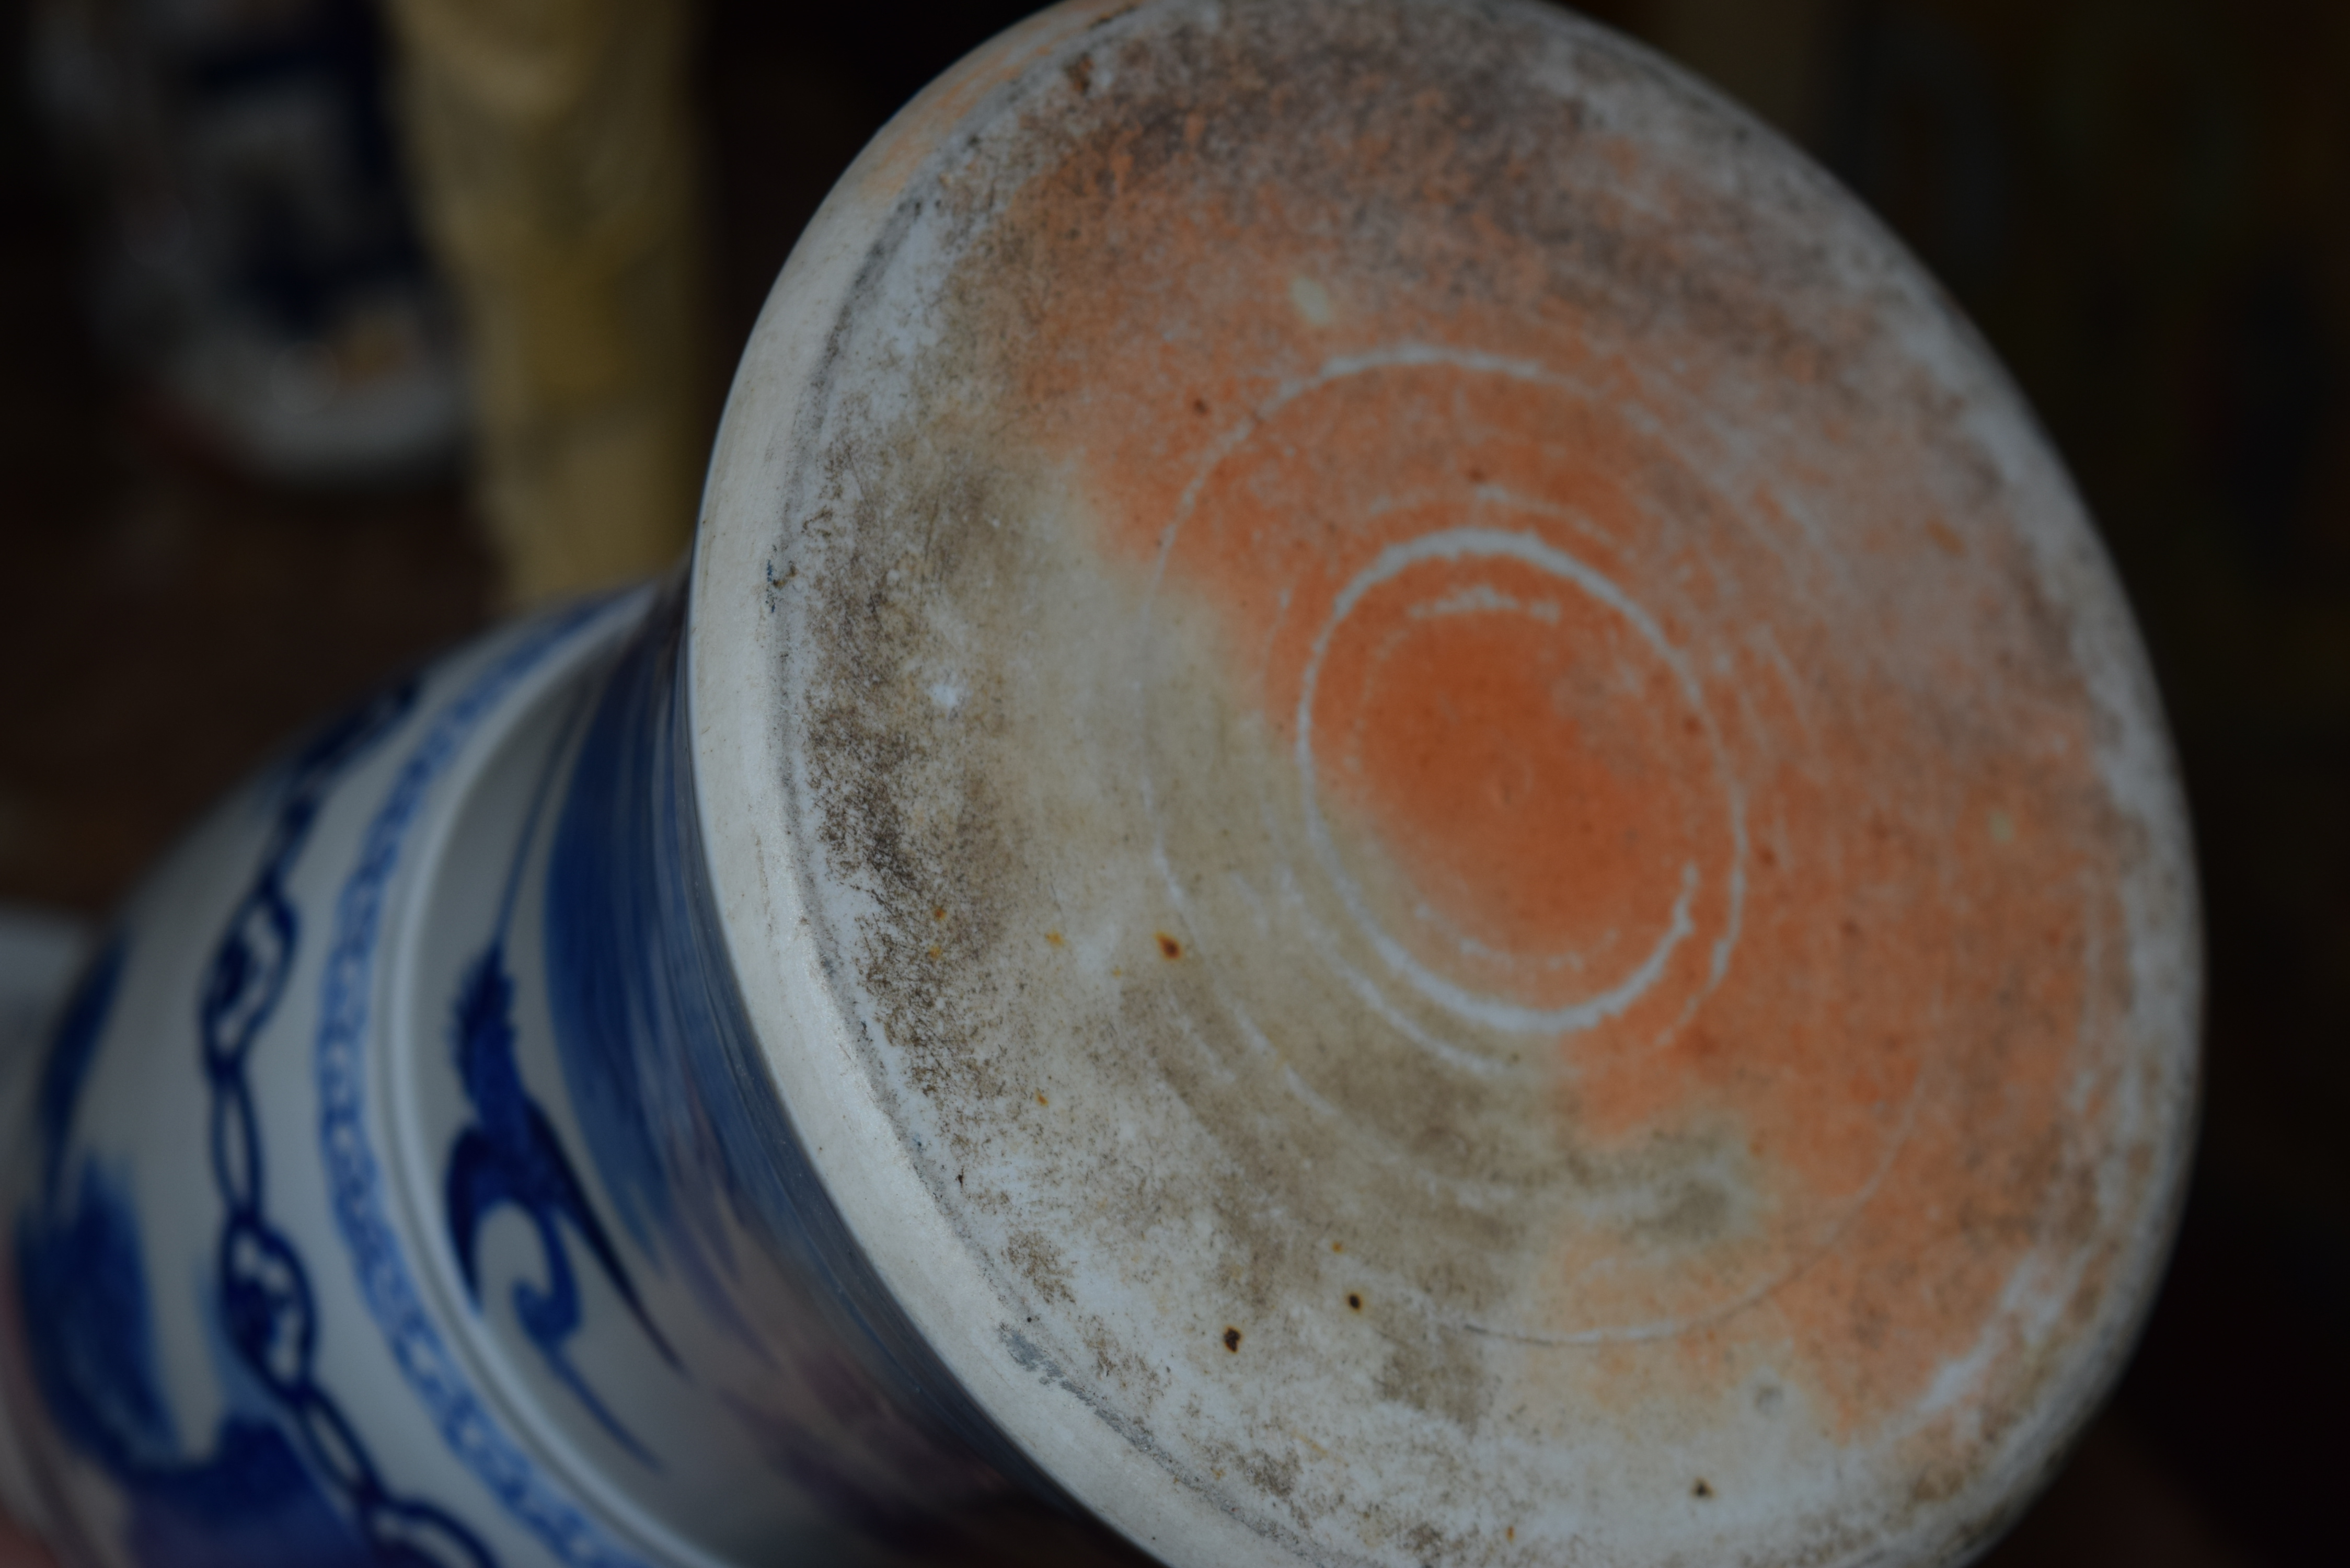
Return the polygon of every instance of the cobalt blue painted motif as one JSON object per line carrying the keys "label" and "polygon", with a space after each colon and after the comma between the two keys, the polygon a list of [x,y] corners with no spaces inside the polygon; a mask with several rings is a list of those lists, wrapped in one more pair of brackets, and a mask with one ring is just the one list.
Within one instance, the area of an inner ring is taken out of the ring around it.
{"label": "cobalt blue painted motif", "polygon": [[250,1051],[284,995],[298,934],[298,919],[285,884],[337,776],[388,734],[413,709],[420,689],[411,678],[318,735],[295,760],[260,869],[214,955],[198,1012],[203,1063],[212,1096],[212,1165],[227,1210],[217,1251],[221,1303],[227,1336],[247,1371],[282,1412],[308,1460],[352,1517],[363,1560],[399,1564],[465,1563],[488,1568],[494,1558],[470,1532],[437,1507],[393,1494],[339,1402],[311,1376],[318,1326],[307,1272],[292,1240],[266,1216],[264,1151],[247,1071]]}
{"label": "cobalt blue painted motif", "polygon": [[483,1220],[501,1209],[516,1208],[530,1220],[538,1242],[546,1288],[525,1279],[512,1288],[516,1317],[547,1366],[611,1437],[641,1463],[658,1469],[658,1461],[598,1398],[564,1349],[582,1322],[582,1303],[566,1231],[574,1233],[665,1360],[675,1367],[677,1357],[651,1322],[545,1109],[529,1094],[516,1062],[513,982],[504,953],[514,903],[556,767],[567,753],[570,726],[567,723],[535,791],[490,942],[463,975],[452,1030],[457,1071],[475,1116],[452,1143],[443,1179],[446,1222],[469,1295],[477,1310],[482,1299],[476,1248]]}
{"label": "cobalt blue painted motif", "polygon": [[597,696],[556,825],[543,890],[546,988],[569,1102],[620,1221],[645,1253],[678,1270],[713,1324],[754,1350],[761,1341],[734,1302],[731,1233],[796,1230],[789,1196],[779,1189],[754,1101],[734,1077],[731,1057],[748,1033],[723,955],[712,967],[680,867],[696,864],[691,791],[682,787],[671,731],[678,604],[659,606]]}
{"label": "cobalt blue painted motif", "polygon": [[207,1449],[186,1452],[158,1374],[141,1235],[127,1184],[92,1158],[69,1160],[74,1117],[126,961],[120,938],[99,955],[60,1024],[37,1091],[36,1131],[41,1145],[40,1195],[16,1231],[16,1261],[26,1345],[45,1407],[64,1442],[115,1480],[129,1501],[124,1544],[142,1568],[220,1568],[273,1563],[492,1568],[492,1559],[467,1531],[437,1508],[391,1493],[335,1398],[310,1376],[317,1330],[303,1262],[266,1213],[264,1156],[246,1071],[249,1053],[280,1002],[298,943],[299,921],[286,884],[335,779],[406,716],[417,695],[413,681],[393,689],[312,739],[287,766],[260,864],[211,960],[196,1012],[211,1110],[211,1167],[225,1213],[216,1250],[213,1322],[242,1372]]}
{"label": "cobalt blue painted motif", "polygon": [[402,763],[361,841],[354,867],[342,888],[326,966],[315,1058],[320,1108],[319,1136],[336,1222],[363,1298],[399,1369],[453,1455],[556,1561],[576,1568],[645,1568],[641,1559],[578,1504],[508,1433],[482,1397],[429,1308],[390,1213],[383,1174],[368,1131],[366,1054],[372,1037],[370,1009],[376,962],[384,935],[384,907],[408,839],[442,773],[526,676],[601,618],[619,612],[607,601],[581,606],[526,628],[438,713]]}
{"label": "cobalt blue painted motif", "polygon": [[[904,1318],[833,1206],[794,1133],[744,1013],[714,908],[694,799],[683,693],[683,596],[674,592],[646,615],[614,666],[574,660],[582,732],[552,744],[490,935],[448,998],[451,1052],[468,1110],[439,1171],[441,1205],[462,1285],[482,1310],[485,1227],[502,1213],[525,1219],[537,1255],[508,1296],[528,1340],[585,1410],[655,1470],[662,1434],[572,1361],[585,1314],[612,1297],[681,1375],[673,1346],[728,1335],[766,1364],[795,1358],[784,1387],[822,1386],[876,1414],[856,1441],[892,1445],[846,1463],[826,1428],[745,1386],[702,1389],[711,1415],[738,1423],[773,1472],[828,1504],[831,1519],[886,1537],[904,1504],[861,1490],[874,1458],[928,1477],[983,1465],[1054,1497]],[[251,1058],[293,975],[303,922],[286,889],[332,788],[355,762],[399,728],[415,733],[353,850],[323,956],[313,1060],[328,1208],[358,1290],[395,1366],[452,1454],[550,1561],[573,1568],[646,1568],[639,1555],[515,1438],[473,1379],[410,1259],[369,1126],[371,1018],[401,858],[452,764],[505,716],[532,672],[639,614],[642,601],[584,606],[502,638],[426,721],[412,682],[319,737],[285,772],[257,867],[211,956],[195,1007],[208,1103],[210,1173],[224,1211],[207,1293],[224,1413],[200,1446],[171,1409],[129,1176],[71,1147],[75,1113],[125,960],[117,946],[93,970],[56,1042],[39,1090],[40,1181],[14,1237],[26,1345],[56,1430],[122,1488],[127,1546],[140,1568],[253,1568],[270,1563],[496,1568],[479,1525],[390,1487],[348,1407],[314,1375],[321,1332],[308,1261],[273,1209]],[[520,1074],[517,992],[543,984],[567,1100],[543,1103]],[[542,898],[544,970],[515,974],[509,920],[525,896]],[[665,1272],[683,1286],[661,1309],[693,1324],[657,1327],[633,1271]],[[548,817],[543,888],[525,874]],[[755,1251],[759,1308],[737,1297]]]}

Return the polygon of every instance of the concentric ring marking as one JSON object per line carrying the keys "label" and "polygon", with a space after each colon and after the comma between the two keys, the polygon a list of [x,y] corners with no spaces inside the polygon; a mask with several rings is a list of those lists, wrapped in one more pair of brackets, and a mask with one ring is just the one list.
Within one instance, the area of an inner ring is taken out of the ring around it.
{"label": "concentric ring marking", "polygon": [[1528,1007],[1470,991],[1430,969],[1378,922],[1357,881],[1341,858],[1317,796],[1313,721],[1321,671],[1335,635],[1368,593],[1418,565],[1485,559],[1511,560],[1569,582],[1630,624],[1673,675],[1692,711],[1704,715],[1703,697],[1685,660],[1649,616],[1608,578],[1535,535],[1481,527],[1459,527],[1436,532],[1389,545],[1340,590],[1305,663],[1295,716],[1295,756],[1304,786],[1302,803],[1309,840],[1348,912],[1385,962],[1426,998],[1474,1023],[1515,1033],[1578,1033],[1621,1012],[1655,986],[1681,942],[1696,931],[1692,909],[1703,878],[1695,862],[1685,862],[1667,929],[1628,976],[1594,997],[1555,1008]]}

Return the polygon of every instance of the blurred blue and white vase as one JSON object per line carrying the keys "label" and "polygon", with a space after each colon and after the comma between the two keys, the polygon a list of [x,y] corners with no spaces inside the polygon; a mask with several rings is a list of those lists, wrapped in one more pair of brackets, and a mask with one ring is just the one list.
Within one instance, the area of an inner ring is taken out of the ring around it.
{"label": "blurred blue and white vase", "polygon": [[425,256],[403,180],[388,98],[391,64],[377,7],[367,0],[37,0],[29,8],[31,86],[68,175],[86,196],[93,316],[102,345],[134,376],[154,414],[190,444],[262,478],[308,484],[368,485],[441,475],[455,465],[464,441],[469,400],[453,307]]}

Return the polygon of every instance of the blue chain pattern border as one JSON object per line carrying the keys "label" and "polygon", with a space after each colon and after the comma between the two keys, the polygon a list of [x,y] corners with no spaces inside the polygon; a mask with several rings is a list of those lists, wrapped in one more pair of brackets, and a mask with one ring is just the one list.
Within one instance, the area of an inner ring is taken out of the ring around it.
{"label": "blue chain pattern border", "polygon": [[314,1473],[348,1511],[372,1558],[388,1564],[494,1568],[494,1559],[471,1532],[439,1508],[394,1494],[339,1403],[313,1376],[317,1331],[315,1300],[300,1254],[266,1212],[265,1156],[248,1073],[251,1053],[276,1012],[289,981],[298,943],[299,918],[285,886],[338,777],[396,729],[416,704],[418,681],[413,677],[384,691],[309,741],[288,765],[261,864],[213,953],[197,1006],[200,1054],[210,1100],[209,1159],[213,1183],[226,1210],[214,1260],[225,1333],[239,1359],[277,1407]]}
{"label": "blue chain pattern border", "polygon": [[495,1421],[427,1312],[385,1206],[380,1171],[365,1133],[365,1061],[373,970],[385,899],[405,837],[436,779],[485,717],[531,670],[590,623],[614,612],[612,600],[584,605],[533,629],[437,716],[429,732],[406,760],[366,834],[359,859],[338,898],[334,939],[326,963],[315,1063],[320,1100],[320,1137],[336,1219],[365,1299],[398,1364],[451,1449],[507,1511],[570,1568],[650,1568],[552,1483]]}

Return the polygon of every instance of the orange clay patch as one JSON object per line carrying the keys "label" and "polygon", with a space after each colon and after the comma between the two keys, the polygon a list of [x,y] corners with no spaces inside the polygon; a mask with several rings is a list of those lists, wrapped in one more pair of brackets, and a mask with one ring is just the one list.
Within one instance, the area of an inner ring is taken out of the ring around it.
{"label": "orange clay patch", "polygon": [[[1738,1173],[1722,1206],[1642,1233],[1567,1230],[1549,1240],[1542,1317],[1514,1331],[1596,1347],[1674,1335],[1693,1386],[1737,1373],[1743,1345],[1783,1347],[1819,1407],[1853,1432],[1914,1403],[1973,1351],[2027,1260],[2077,1261],[2098,1239],[2080,1199],[2085,1112],[2110,1078],[2121,1011],[2116,841],[2069,654],[2044,628],[1995,486],[1958,505],[1935,408],[1896,381],[1866,385],[1868,318],[1817,292],[1800,331],[1781,315],[1772,280],[1707,277],[1707,310],[1676,309],[1675,201],[1700,202],[1668,182],[1624,206],[1577,209],[1604,265],[1530,234],[1522,198],[1541,163],[1503,181],[1475,117],[1435,93],[1384,101],[1352,141],[1295,141],[1279,182],[1218,161],[1281,140],[1282,88],[1244,81],[1185,103],[1107,111],[1002,213],[970,295],[1018,441],[1076,479],[1106,556],[1215,620],[1230,680],[1303,772],[1338,877],[1445,1007],[1556,1042],[1555,1110],[1569,1142],[1601,1150],[1710,1137]],[[1640,151],[1582,132],[1570,155],[1639,172]],[[2042,1269],[2060,1295],[2086,1276]]]}
{"label": "orange clay patch", "polygon": [[[1669,671],[1587,597],[1523,565],[1503,560],[1471,571],[1440,561],[1399,575],[1389,592],[1355,606],[1318,667],[1312,729],[1318,780],[1365,815],[1423,909],[1419,946],[1440,950],[1446,937],[1503,959],[1558,960],[1577,977],[1549,989],[1557,1000],[1592,987],[1594,970],[1612,973],[1667,934],[1684,870],[1723,850],[1723,813],[1704,798],[1717,772],[1698,718],[1685,711]],[[1553,1000],[1536,985],[1522,1000]]]}

